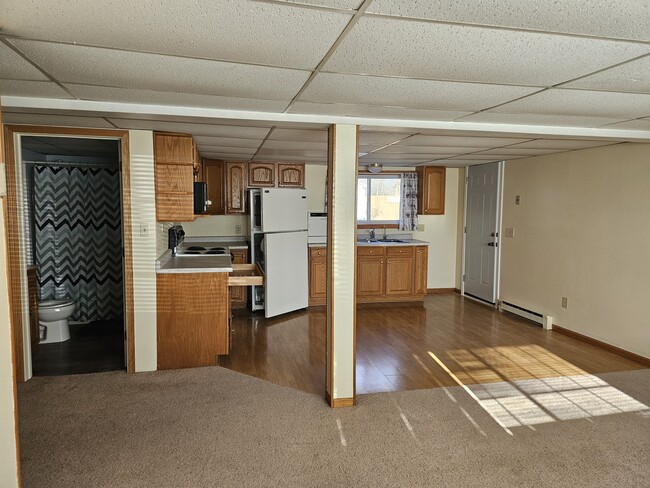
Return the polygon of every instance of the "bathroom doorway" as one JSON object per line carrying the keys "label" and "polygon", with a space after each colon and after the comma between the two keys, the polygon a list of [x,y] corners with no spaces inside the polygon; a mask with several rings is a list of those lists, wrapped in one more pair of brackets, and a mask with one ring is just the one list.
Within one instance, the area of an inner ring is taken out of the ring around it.
{"label": "bathroom doorway", "polygon": [[124,338],[124,298],[120,160],[120,142],[116,140],[62,137],[27,136],[21,138],[24,232],[29,301],[39,310],[30,322],[33,376],[93,373],[125,369]]}
{"label": "bathroom doorway", "polygon": [[[76,374],[115,370],[135,371],[131,198],[129,133],[118,130],[65,128],[14,125],[5,127],[7,164],[7,227],[13,344],[17,382],[26,381],[34,375]],[[52,315],[51,310],[67,312],[67,327],[60,327],[61,313]]]}

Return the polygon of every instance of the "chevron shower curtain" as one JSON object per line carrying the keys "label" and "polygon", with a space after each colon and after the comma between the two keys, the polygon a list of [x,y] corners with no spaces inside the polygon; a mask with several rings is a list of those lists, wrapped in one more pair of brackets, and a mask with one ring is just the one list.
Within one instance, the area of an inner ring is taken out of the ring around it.
{"label": "chevron shower curtain", "polygon": [[118,169],[35,165],[34,171],[34,239],[35,257],[39,272],[40,300],[71,298],[78,305],[71,319],[78,321],[102,320],[121,317],[123,313],[122,242],[120,193],[120,177]]}

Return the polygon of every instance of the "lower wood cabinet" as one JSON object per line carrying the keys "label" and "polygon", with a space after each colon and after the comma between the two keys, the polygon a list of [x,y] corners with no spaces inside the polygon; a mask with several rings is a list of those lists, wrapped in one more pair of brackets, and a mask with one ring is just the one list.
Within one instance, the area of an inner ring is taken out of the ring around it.
{"label": "lower wood cabinet", "polygon": [[157,361],[158,369],[172,369],[216,365],[218,355],[229,354],[229,311],[228,273],[157,273]]}
{"label": "lower wood cabinet", "polygon": [[[243,287],[231,287],[230,290],[231,307],[234,309],[246,308],[247,304],[248,287],[241,286]],[[248,263],[248,250],[244,249],[231,249],[232,259],[232,264],[244,264]]]}
{"label": "lower wood cabinet", "polygon": [[[357,246],[357,303],[413,301],[422,301],[426,294],[427,284],[428,246]],[[327,291],[326,287],[327,271],[325,247],[310,247],[309,252],[309,305],[321,305],[326,303]]]}

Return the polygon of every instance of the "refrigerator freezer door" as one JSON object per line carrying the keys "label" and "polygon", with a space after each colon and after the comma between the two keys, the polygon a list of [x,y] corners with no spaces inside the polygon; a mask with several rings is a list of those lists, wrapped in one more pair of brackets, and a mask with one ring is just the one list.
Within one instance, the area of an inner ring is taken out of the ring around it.
{"label": "refrigerator freezer door", "polygon": [[264,238],[265,272],[266,277],[265,288],[265,317],[271,317],[308,307],[308,262],[307,231],[282,233],[268,234]]}
{"label": "refrigerator freezer door", "polygon": [[262,189],[261,194],[262,232],[266,233],[273,232],[282,232],[308,229],[307,196],[306,190],[298,189],[272,189]]}

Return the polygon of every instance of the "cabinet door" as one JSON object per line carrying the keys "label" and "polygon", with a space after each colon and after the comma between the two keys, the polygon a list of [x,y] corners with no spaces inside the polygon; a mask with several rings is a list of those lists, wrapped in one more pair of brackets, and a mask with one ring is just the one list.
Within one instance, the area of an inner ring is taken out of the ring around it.
{"label": "cabinet door", "polygon": [[418,214],[431,215],[440,215],[445,213],[445,183],[446,167],[431,167],[425,166],[417,168],[418,182]]}
{"label": "cabinet door", "polygon": [[253,187],[275,187],[276,166],[275,163],[250,163],[248,170],[248,186]]}
{"label": "cabinet door", "polygon": [[278,163],[278,187],[287,187],[304,188],[305,184],[304,175],[304,164],[288,164]]}
{"label": "cabinet door", "polygon": [[428,247],[424,246],[420,246],[416,248],[415,255],[414,284],[414,294],[423,295],[427,293],[427,279],[428,257]]}
{"label": "cabinet door", "polygon": [[413,292],[413,269],[414,257],[387,256],[386,261],[386,295],[411,295]]}
{"label": "cabinet door", "polygon": [[226,162],[226,214],[241,214],[245,213],[245,199],[246,177],[246,163],[242,162]]}
{"label": "cabinet door", "polygon": [[[231,305],[232,308],[245,308],[247,300],[247,287],[230,287]],[[248,251],[244,249],[238,250],[240,249],[234,250],[234,248],[231,252],[234,264],[244,264],[248,262]]]}
{"label": "cabinet door", "polygon": [[162,164],[155,167],[155,186],[156,194],[167,193],[193,193],[193,174],[192,167],[187,165],[182,165]]}
{"label": "cabinet door", "polygon": [[194,220],[193,192],[193,143],[191,135],[160,133],[154,133],[154,155],[156,214],[156,220],[163,221],[187,222]]}
{"label": "cabinet door", "polygon": [[310,248],[309,277],[309,300],[310,304],[320,304],[325,303],[327,295],[327,273],[326,252],[325,248]]}
{"label": "cabinet door", "polygon": [[220,160],[215,160],[205,159],[203,162],[203,181],[207,184],[208,198],[212,203],[207,209],[207,214],[214,215],[220,215],[225,213],[224,202],[224,191],[225,187],[224,174],[224,162]]}
{"label": "cabinet door", "polygon": [[193,141],[191,135],[183,134],[154,133],[154,155],[156,164],[174,164],[193,165]]}
{"label": "cabinet door", "polygon": [[358,256],[357,261],[357,296],[380,296],[384,294],[385,271],[384,256]]}

